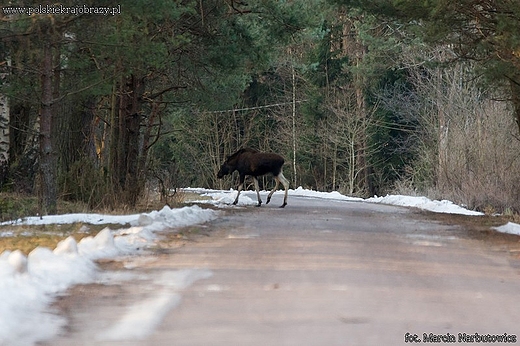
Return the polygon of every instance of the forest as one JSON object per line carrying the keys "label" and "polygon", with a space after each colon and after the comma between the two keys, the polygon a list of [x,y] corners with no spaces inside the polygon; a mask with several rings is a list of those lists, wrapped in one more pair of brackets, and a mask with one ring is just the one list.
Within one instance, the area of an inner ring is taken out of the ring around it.
{"label": "forest", "polygon": [[[147,190],[157,191],[166,200],[181,187],[226,188],[234,187],[238,177],[218,181],[216,173],[226,157],[244,146],[285,156],[284,173],[292,185],[362,197],[392,193],[419,195],[448,200],[485,212],[516,213],[520,212],[520,4],[518,0],[305,0],[172,0],[117,2],[109,0],[33,4],[12,0],[0,8],[0,193],[38,196],[40,215],[56,214],[58,201],[83,202],[90,210],[136,205]],[[260,182],[269,189],[270,178]]]}

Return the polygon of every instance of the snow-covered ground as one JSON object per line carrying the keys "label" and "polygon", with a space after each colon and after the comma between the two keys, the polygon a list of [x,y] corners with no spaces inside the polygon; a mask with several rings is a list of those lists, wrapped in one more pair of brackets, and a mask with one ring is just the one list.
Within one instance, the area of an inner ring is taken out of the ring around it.
{"label": "snow-covered ground", "polygon": [[48,310],[49,305],[57,294],[76,284],[95,282],[101,278],[94,260],[104,258],[112,258],[125,255],[137,254],[153,244],[161,231],[209,221],[217,217],[218,212],[196,206],[173,209],[165,206],[162,210],[144,214],[122,215],[73,214],[38,217],[30,217],[0,224],[2,226],[16,225],[59,224],[82,222],[93,224],[119,224],[127,226],[114,230],[105,228],[94,237],[86,237],[77,243],[71,236],[60,242],[54,250],[42,247],[35,248],[27,257],[18,250],[3,252],[0,256],[0,345],[33,345],[39,341],[48,339],[55,335],[66,323],[65,319]]}
{"label": "snow-covered ground", "polygon": [[[338,192],[322,192],[305,189],[301,187],[294,190],[290,189],[289,196],[299,196],[316,198],[352,201],[387,204],[401,206],[418,208],[435,212],[456,214],[473,215],[483,215],[482,213],[469,210],[457,205],[450,201],[445,200],[439,201],[433,201],[425,197],[421,197],[398,195],[388,195],[385,197],[374,197],[366,199],[346,196]],[[226,191],[214,190],[195,188],[188,188],[184,190],[202,194],[202,196],[210,197],[210,200],[202,200],[196,201],[202,203],[209,203],[221,206],[228,206],[232,204],[236,196],[236,191],[232,190]],[[257,202],[249,197],[241,194],[239,201],[239,205],[255,205]],[[284,194],[281,190],[274,193],[277,194]]]}
{"label": "snow-covered ground", "polygon": [[[159,211],[143,214],[123,215],[73,214],[36,217],[32,217],[0,223],[4,230],[0,230],[0,236],[13,236],[6,225],[62,224],[80,222],[92,224],[122,224],[120,229],[113,230],[106,228],[93,237],[86,237],[77,243],[71,236],[60,242],[54,250],[41,247],[35,249],[27,257],[19,251],[6,251],[0,255],[0,345],[32,345],[39,341],[51,338],[65,325],[66,320],[48,310],[55,296],[73,285],[98,281],[100,274],[94,261],[103,258],[112,258],[125,255],[137,254],[149,246],[153,245],[161,231],[209,221],[218,217],[218,211],[203,208],[196,206],[173,209],[166,207]],[[416,197],[392,195],[365,199],[348,197],[336,192],[327,193],[308,190],[300,188],[288,191],[291,196],[301,196],[309,198],[324,198],[338,200],[389,204],[420,208],[436,212],[472,215],[482,215],[463,208],[448,201],[433,201],[423,197]],[[226,191],[199,189],[185,189],[188,191],[200,193],[205,198],[197,202],[214,204],[220,207],[230,207],[237,192],[232,190]],[[496,229],[501,232],[520,234],[520,225],[509,223]],[[238,205],[253,205],[257,202],[246,195],[241,195]],[[189,274],[179,272],[177,276],[184,277]],[[208,276],[207,271],[197,275]]]}

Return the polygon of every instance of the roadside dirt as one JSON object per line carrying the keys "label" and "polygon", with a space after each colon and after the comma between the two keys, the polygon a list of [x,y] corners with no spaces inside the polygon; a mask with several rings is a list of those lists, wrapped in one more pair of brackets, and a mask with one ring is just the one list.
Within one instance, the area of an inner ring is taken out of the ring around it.
{"label": "roadside dirt", "polygon": [[520,236],[498,232],[492,228],[501,226],[512,220],[509,217],[484,215],[480,216],[471,216],[430,212],[426,211],[415,211],[414,214],[417,214],[420,218],[424,218],[447,225],[455,225],[460,227],[460,236],[469,239],[479,240],[484,245],[488,248],[496,251],[508,253],[513,259],[520,260]]}

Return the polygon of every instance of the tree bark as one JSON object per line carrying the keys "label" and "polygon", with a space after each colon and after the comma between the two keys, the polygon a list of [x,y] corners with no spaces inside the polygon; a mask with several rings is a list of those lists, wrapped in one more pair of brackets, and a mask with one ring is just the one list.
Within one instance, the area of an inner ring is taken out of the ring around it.
{"label": "tree bark", "polygon": [[114,129],[111,145],[115,146],[112,157],[114,165],[112,171],[113,177],[112,181],[118,185],[119,189],[122,193],[123,202],[131,206],[135,205],[143,188],[143,179],[144,173],[140,169],[141,165],[140,152],[139,148],[141,137],[141,99],[144,89],[144,80],[131,74],[130,76],[122,78],[119,90],[117,103],[117,110],[114,114],[116,117],[113,124],[118,130]]}
{"label": "tree bark", "polygon": [[[8,98],[4,95],[0,95],[0,188],[3,186],[7,179],[8,166],[9,162],[10,137],[9,130],[9,120],[10,116],[9,103]],[[0,71],[0,79],[7,77],[7,72]]]}
{"label": "tree bark", "polygon": [[293,187],[296,188],[297,184],[297,179],[296,156],[296,88],[295,75],[294,62],[291,62],[292,86],[292,140],[293,160],[292,164],[293,168]]}
{"label": "tree bark", "polygon": [[56,214],[57,210],[56,160],[56,156],[54,152],[52,140],[52,132],[53,114],[52,110],[53,91],[52,78],[54,73],[52,64],[53,60],[52,48],[50,42],[45,42],[43,49],[42,74],[41,84],[42,88],[40,122],[40,144],[39,148],[40,172],[40,206],[42,215]]}

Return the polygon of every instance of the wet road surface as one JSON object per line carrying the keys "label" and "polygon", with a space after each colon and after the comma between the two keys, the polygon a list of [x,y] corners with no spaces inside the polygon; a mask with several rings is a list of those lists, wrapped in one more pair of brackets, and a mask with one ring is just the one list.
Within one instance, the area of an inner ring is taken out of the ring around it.
{"label": "wet road surface", "polygon": [[465,337],[505,335],[510,338],[520,334],[520,261],[506,251],[499,251],[485,240],[472,238],[460,227],[439,222],[406,208],[356,202],[345,202],[289,196],[289,205],[284,209],[278,209],[282,197],[275,195],[271,204],[262,207],[232,208],[223,211],[221,218],[209,224],[193,228],[187,240],[168,243],[148,256],[126,258],[119,264],[110,263],[113,271],[105,283],[76,287],[58,301],[56,307],[68,318],[69,324],[60,336],[42,345],[127,345],[403,345],[411,341],[452,341],[461,344]]}

